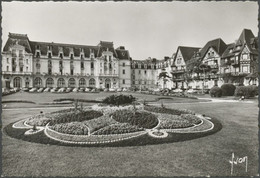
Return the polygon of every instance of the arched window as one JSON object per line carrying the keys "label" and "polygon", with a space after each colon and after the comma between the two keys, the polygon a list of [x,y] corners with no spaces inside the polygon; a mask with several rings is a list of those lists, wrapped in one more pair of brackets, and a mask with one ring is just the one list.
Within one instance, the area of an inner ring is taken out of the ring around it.
{"label": "arched window", "polygon": [[46,87],[53,87],[54,83],[54,80],[52,78],[48,78],[46,81]]}
{"label": "arched window", "polygon": [[35,78],[34,82],[34,86],[37,87],[42,87],[42,79],[38,77],[36,78]]}
{"label": "arched window", "polygon": [[22,81],[20,77],[16,77],[15,79],[14,77],[13,84],[14,88],[21,88],[21,83]]}
{"label": "arched window", "polygon": [[94,87],[95,87],[95,79],[91,78],[89,81],[89,86]]}
{"label": "arched window", "polygon": [[68,87],[75,87],[75,79],[74,78],[70,78],[68,82]]}
{"label": "arched window", "polygon": [[86,83],[86,80],[83,78],[82,77],[79,81],[79,87],[85,87]]}
{"label": "arched window", "polygon": [[65,87],[65,80],[63,78],[59,78],[58,81],[57,86],[60,87]]}

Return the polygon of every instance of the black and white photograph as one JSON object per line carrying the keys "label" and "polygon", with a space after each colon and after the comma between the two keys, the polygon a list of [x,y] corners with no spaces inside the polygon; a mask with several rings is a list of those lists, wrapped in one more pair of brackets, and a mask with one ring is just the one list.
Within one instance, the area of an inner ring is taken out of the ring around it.
{"label": "black and white photograph", "polygon": [[258,12],[259,6],[257,1],[158,1],[154,2],[148,1],[76,1],[42,1],[38,2],[2,1],[1,24],[2,29],[1,64],[2,95],[1,132],[2,138],[1,177],[177,177],[184,176],[191,177],[234,176],[248,177],[259,176],[259,133],[258,121],[259,107],[258,103],[259,67]]}

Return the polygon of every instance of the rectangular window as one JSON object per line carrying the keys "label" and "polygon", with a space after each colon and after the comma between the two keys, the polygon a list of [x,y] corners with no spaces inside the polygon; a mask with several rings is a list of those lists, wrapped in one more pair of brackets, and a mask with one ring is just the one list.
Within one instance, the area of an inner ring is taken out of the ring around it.
{"label": "rectangular window", "polygon": [[244,60],[248,59],[248,55],[247,54],[243,54],[242,57],[243,61]]}
{"label": "rectangular window", "polygon": [[145,74],[148,72],[145,70],[144,73]]}
{"label": "rectangular window", "polygon": [[20,72],[23,72],[23,67],[20,67]]}
{"label": "rectangular window", "polygon": [[81,69],[84,69],[84,62],[81,62]]}
{"label": "rectangular window", "polygon": [[26,60],[26,64],[30,63],[29,62],[27,58]]}
{"label": "rectangular window", "polygon": [[71,69],[70,74],[71,75],[73,75],[74,72],[73,69]]}
{"label": "rectangular window", "polygon": [[122,72],[123,72],[124,75],[125,73],[125,69],[124,68]]}
{"label": "rectangular window", "polygon": [[9,63],[9,58],[6,58],[7,63]]}
{"label": "rectangular window", "polygon": [[9,66],[7,66],[7,71],[9,71]]}
{"label": "rectangular window", "polygon": [[125,67],[125,63],[123,63],[123,67]]}
{"label": "rectangular window", "polygon": [[122,83],[123,81],[123,84],[125,84],[125,80],[123,79]]}
{"label": "rectangular window", "polygon": [[141,70],[139,70],[139,74],[141,74]]}
{"label": "rectangular window", "polygon": [[242,66],[242,72],[246,73],[250,72],[248,70],[248,66]]}
{"label": "rectangular window", "polygon": [[28,67],[26,67],[26,72],[28,72]]}

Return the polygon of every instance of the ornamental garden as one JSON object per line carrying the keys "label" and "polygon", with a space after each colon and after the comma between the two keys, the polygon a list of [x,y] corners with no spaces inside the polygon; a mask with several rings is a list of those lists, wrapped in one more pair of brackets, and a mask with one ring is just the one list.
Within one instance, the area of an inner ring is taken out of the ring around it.
{"label": "ornamental garden", "polygon": [[47,144],[70,146],[134,146],[152,144],[161,144],[165,143],[189,140],[213,134],[221,129],[221,124],[214,118],[208,117],[199,113],[184,109],[172,109],[166,107],[162,102],[160,106],[151,105],[144,101],[139,103],[136,98],[131,95],[111,95],[103,99],[100,103],[89,106],[85,106],[75,99],[73,108],[66,109],[62,109],[58,111],[46,113],[41,113],[8,125],[5,130],[9,136],[26,141]]}

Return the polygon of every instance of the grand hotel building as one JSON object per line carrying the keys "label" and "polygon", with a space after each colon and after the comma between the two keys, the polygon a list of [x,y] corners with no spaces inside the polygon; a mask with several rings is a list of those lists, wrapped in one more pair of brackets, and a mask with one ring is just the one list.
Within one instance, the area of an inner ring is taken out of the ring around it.
{"label": "grand hotel building", "polygon": [[115,88],[131,87],[131,61],[129,51],[122,46],[115,49],[113,43],[101,41],[97,46],[77,45],[53,43],[30,41],[27,35],[19,34],[9,33],[9,37],[4,47],[2,54],[2,88],[45,87],[76,87]]}
{"label": "grand hotel building", "polygon": [[[236,85],[242,84],[247,85],[258,85],[258,37],[255,37],[250,29],[244,29],[238,39],[233,43],[227,44],[220,38],[209,41],[202,47],[179,46],[172,56],[160,60],[153,58],[149,58],[145,60],[132,60],[128,51],[122,46],[114,48],[113,42],[106,42],[102,41],[96,46],[53,43],[30,41],[27,35],[10,33],[2,53],[2,88],[6,88],[59,87],[78,87],[83,88],[87,87],[98,88],[130,88],[128,87],[145,88],[210,88],[216,85],[220,86],[224,83],[232,83]],[[210,71],[205,72],[193,70],[195,66],[192,63],[203,64],[209,65]]]}

